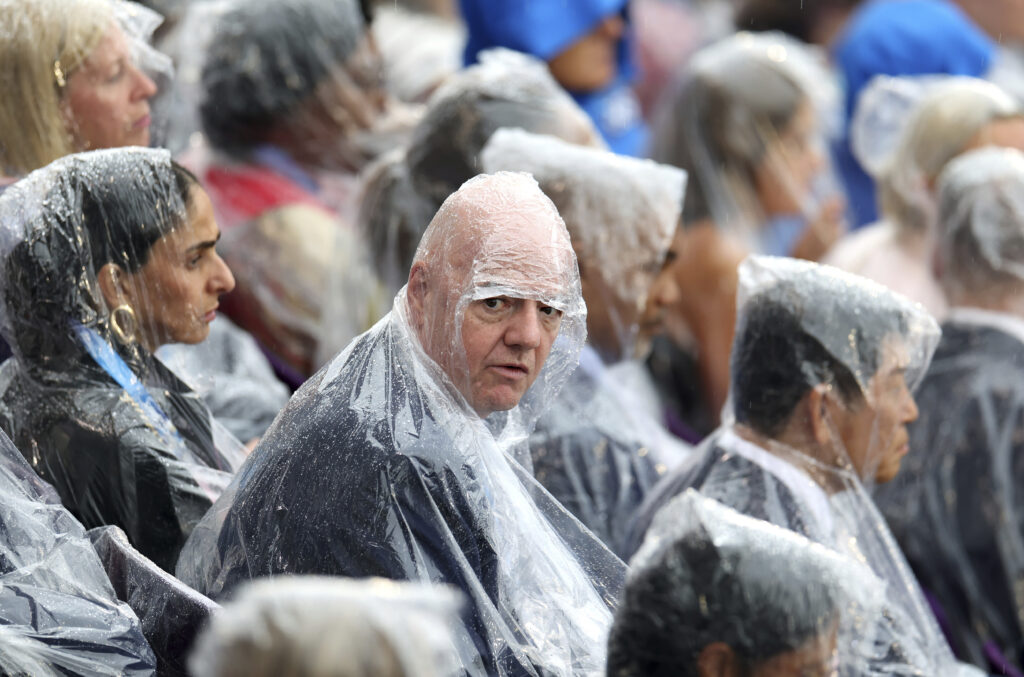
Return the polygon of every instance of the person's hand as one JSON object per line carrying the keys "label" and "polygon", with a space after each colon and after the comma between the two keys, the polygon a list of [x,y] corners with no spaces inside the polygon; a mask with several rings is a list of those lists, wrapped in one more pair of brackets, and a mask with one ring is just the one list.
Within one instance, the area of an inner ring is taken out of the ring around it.
{"label": "person's hand", "polygon": [[831,248],[845,232],[845,224],[844,220],[845,204],[842,198],[836,196],[825,201],[815,219],[809,221],[799,239],[790,253],[792,257],[816,261],[820,260]]}

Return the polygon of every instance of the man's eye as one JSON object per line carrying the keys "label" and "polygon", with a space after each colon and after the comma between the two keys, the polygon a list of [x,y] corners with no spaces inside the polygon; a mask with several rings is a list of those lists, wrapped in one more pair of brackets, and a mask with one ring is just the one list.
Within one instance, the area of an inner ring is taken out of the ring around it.
{"label": "man's eye", "polygon": [[490,298],[483,301],[484,305],[489,309],[495,310],[500,308],[503,304],[503,300],[499,298]]}
{"label": "man's eye", "polygon": [[557,309],[549,306],[544,306],[540,308],[540,312],[544,313],[545,315],[552,316],[560,316],[562,312]]}

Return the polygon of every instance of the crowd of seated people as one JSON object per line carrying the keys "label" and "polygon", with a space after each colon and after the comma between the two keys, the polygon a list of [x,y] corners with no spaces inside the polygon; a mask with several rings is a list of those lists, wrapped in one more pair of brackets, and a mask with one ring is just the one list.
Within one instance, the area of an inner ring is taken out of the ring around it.
{"label": "crowd of seated people", "polygon": [[1010,0],[633,0],[0,0],[0,436],[0,674],[389,677],[694,675],[704,677],[1024,675],[1024,399],[1024,12]]}

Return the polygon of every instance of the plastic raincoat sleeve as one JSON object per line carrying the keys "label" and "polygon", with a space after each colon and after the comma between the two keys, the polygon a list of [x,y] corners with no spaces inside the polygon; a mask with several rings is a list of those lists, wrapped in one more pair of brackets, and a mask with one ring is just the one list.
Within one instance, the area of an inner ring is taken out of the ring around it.
{"label": "plastic raincoat sleeve", "polygon": [[[173,570],[177,553],[192,528],[218,496],[245,455],[240,443],[218,426],[201,400],[151,353],[147,345],[159,345],[178,335],[198,341],[208,332],[190,297],[183,294],[181,260],[167,252],[185,239],[198,236],[182,196],[183,179],[165,151],[114,149],[68,156],[27,176],[0,196],[2,266],[4,301],[0,314],[0,329],[15,353],[0,369],[0,424],[42,477],[53,484],[66,506],[88,528],[110,524],[122,527],[134,545],[164,569]],[[102,293],[99,272],[122,281],[121,300],[113,309]],[[160,257],[172,258],[168,268],[148,265]]]}
{"label": "plastic raincoat sleeve", "polygon": [[[585,331],[585,313],[568,235],[553,206],[527,176],[504,173],[471,180],[441,208],[420,245],[417,261],[438,291],[432,300],[442,306],[422,315],[414,327],[406,290],[399,292],[392,313],[357,339],[297,392],[225,494],[194,532],[176,568],[181,579],[217,600],[244,580],[270,575],[311,573],[447,583],[461,590],[468,600],[456,638],[462,669],[471,674],[598,674],[603,670],[604,636],[624,572],[622,563],[548,495],[514,459],[538,416],[545,410],[575,366]],[[549,319],[555,307],[561,311],[558,333],[534,383],[511,409],[495,411],[484,420],[469,403],[472,392],[464,379],[470,365],[467,349],[458,338],[471,309],[520,307],[515,299],[539,299]]]}
{"label": "plastic raincoat sleeve", "polygon": [[0,662],[3,674],[152,675],[156,662],[135,614],[128,606],[119,602],[82,526],[61,505],[57,494],[33,472],[7,437],[0,434],[0,491],[4,497],[0,512]]}
{"label": "plastic raincoat sleeve", "polygon": [[238,439],[247,442],[262,435],[290,397],[289,389],[275,376],[272,367],[251,336],[225,318],[218,317],[211,325],[210,337],[197,346],[178,344],[163,346],[157,351],[157,356],[199,394],[215,419]]}
{"label": "plastic raincoat sleeve", "polygon": [[629,518],[659,476],[685,456],[687,448],[677,442],[610,380],[604,362],[613,363],[632,355],[639,313],[679,222],[687,175],[678,169],[648,161],[614,155],[608,151],[572,145],[556,138],[503,128],[492,135],[481,155],[484,171],[524,171],[533,175],[565,220],[591,296],[586,299],[592,324],[581,365],[537,426],[531,441],[533,468],[538,481],[612,549],[620,547]]}
{"label": "plastic raincoat sleeve", "polygon": [[454,677],[460,673],[451,629],[458,626],[458,608],[462,597],[454,590],[443,586],[402,583],[381,579],[350,580],[315,576],[300,576],[257,582],[244,586],[234,600],[219,613],[201,638],[189,666],[194,677],[263,676],[278,674],[303,674],[329,664],[334,672],[355,677],[385,675],[436,677]]}
{"label": "plastic raincoat sleeve", "polygon": [[917,395],[920,417],[911,427],[911,449],[895,482],[875,490],[875,498],[924,588],[933,595],[947,618],[947,631],[956,650],[979,666],[989,665],[994,647],[1017,669],[1022,665],[1022,603],[1019,592],[1024,573],[1024,500],[1019,489],[1024,478],[1024,380],[1024,323],[1014,314],[971,307],[970,298],[995,302],[1024,281],[1024,205],[1019,196],[1024,183],[1024,155],[1017,151],[991,148],[966,153],[949,164],[939,181],[940,211],[938,245],[943,285],[961,302],[950,310],[935,357]]}

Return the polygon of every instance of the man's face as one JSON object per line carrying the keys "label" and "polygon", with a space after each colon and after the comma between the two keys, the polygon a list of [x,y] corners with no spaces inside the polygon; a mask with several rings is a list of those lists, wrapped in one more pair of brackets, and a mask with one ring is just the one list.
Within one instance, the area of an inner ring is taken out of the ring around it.
{"label": "man's face", "polygon": [[484,418],[493,412],[513,409],[536,379],[549,354],[561,324],[561,311],[534,300],[498,296],[470,302],[464,316],[461,331],[468,369],[467,382],[460,388],[478,414]]}
{"label": "man's face", "polygon": [[910,451],[907,424],[917,419],[918,410],[906,381],[906,359],[904,351],[888,346],[883,357],[881,367],[869,383],[867,400],[849,407],[837,423],[840,437],[854,469],[863,480],[873,479],[879,483],[889,482],[898,474],[902,458]]}

